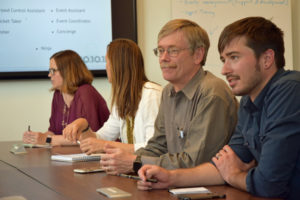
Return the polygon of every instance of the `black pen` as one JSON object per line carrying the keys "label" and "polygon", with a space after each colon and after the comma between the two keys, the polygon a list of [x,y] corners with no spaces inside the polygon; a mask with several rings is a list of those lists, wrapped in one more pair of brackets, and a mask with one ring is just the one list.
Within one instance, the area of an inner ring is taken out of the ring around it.
{"label": "black pen", "polygon": [[[124,177],[136,180],[143,180],[138,176],[123,174],[118,174],[118,176],[123,177]],[[157,183],[157,180],[155,179],[146,179],[147,182]]]}

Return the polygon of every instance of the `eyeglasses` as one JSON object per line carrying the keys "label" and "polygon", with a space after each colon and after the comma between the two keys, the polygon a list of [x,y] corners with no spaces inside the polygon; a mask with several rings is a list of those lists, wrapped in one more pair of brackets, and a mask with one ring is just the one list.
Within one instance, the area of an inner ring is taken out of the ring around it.
{"label": "eyeglasses", "polygon": [[179,49],[176,47],[171,47],[166,50],[162,48],[158,48],[160,47],[153,49],[155,55],[159,57],[161,57],[164,53],[166,51],[170,57],[174,57],[179,56],[177,55],[181,52],[180,51],[188,49],[191,49],[189,48],[185,48]]}
{"label": "eyeglasses", "polygon": [[49,68],[49,72],[51,75],[55,75],[53,74],[57,71],[59,71],[59,69]]}

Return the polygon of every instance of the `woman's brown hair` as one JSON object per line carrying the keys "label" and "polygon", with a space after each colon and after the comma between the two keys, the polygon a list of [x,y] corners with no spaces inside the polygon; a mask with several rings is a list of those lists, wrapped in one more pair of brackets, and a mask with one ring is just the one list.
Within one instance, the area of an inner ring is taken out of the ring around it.
{"label": "woman's brown hair", "polygon": [[142,91],[144,83],[148,81],[148,80],[145,74],[143,57],[140,49],[136,43],[130,40],[126,39],[116,39],[109,44],[107,48],[107,57],[110,61],[110,65],[112,89],[112,101],[111,106],[115,105],[117,109],[120,118],[125,119],[129,117],[133,120],[138,109],[139,103],[141,99]]}
{"label": "woman's brown hair", "polygon": [[69,50],[64,50],[56,53],[52,55],[50,59],[54,59],[54,60],[59,71],[63,79],[63,85],[61,91],[62,92],[68,93],[70,94],[74,94],[78,88],[80,86],[84,84],[91,84],[93,80],[93,76],[81,58],[75,51]]}

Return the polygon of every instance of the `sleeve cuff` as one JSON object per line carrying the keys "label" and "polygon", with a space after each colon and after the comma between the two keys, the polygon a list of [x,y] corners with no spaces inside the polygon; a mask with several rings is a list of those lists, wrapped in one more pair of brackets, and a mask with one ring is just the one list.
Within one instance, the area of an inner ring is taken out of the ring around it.
{"label": "sleeve cuff", "polygon": [[156,165],[157,161],[159,158],[155,157],[145,156],[141,156],[141,160],[144,166],[144,164],[147,164]]}
{"label": "sleeve cuff", "polygon": [[253,190],[252,187],[251,172],[252,173],[254,169],[250,169],[246,177],[246,188],[247,192],[251,193],[252,194],[253,194],[252,191]]}

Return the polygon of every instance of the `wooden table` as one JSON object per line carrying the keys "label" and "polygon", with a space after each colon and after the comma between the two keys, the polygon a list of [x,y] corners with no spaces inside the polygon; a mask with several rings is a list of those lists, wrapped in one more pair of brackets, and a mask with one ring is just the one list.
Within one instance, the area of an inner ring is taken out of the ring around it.
{"label": "wooden table", "polygon": [[[99,165],[99,162],[80,162],[74,163],[51,161],[50,156],[53,154],[59,154],[80,153],[79,146],[44,148],[26,148],[27,153],[16,155],[9,152],[13,145],[21,142],[0,142],[0,197],[15,195],[20,195],[29,200],[42,199],[56,199],[61,200],[68,199],[77,200],[87,199],[91,200],[95,199],[109,199],[104,196],[96,192],[96,189],[102,187],[117,187],[132,194],[132,196],[127,198],[119,198],[123,199],[150,200],[161,199],[165,199],[176,200],[177,198],[165,190],[141,191],[137,189],[135,180],[116,176],[108,175],[105,173],[77,174],[73,172],[73,169]],[[263,198],[254,197],[245,192],[233,188],[229,186],[208,186],[207,188],[214,192],[225,193],[227,200],[263,200]]]}

